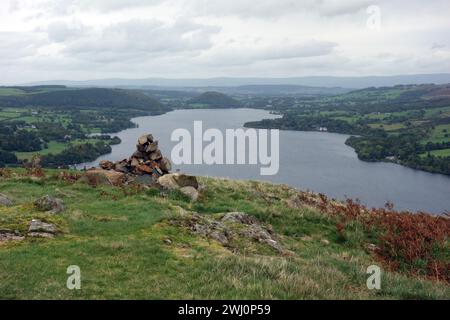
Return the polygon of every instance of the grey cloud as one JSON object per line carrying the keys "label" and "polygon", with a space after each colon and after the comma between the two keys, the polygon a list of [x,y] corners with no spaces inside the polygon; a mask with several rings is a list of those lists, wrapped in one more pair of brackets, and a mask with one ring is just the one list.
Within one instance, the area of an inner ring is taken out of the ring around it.
{"label": "grey cloud", "polygon": [[372,0],[349,0],[345,1],[339,0],[305,0],[301,1],[291,0],[260,0],[256,2],[252,0],[230,0],[226,1],[220,0],[195,0],[186,2],[186,7],[192,7],[195,12],[205,15],[211,15],[215,16],[230,15],[245,17],[274,18],[282,16],[303,13],[311,13],[329,17],[355,13],[366,9],[370,4],[374,4]]}
{"label": "grey cloud", "polygon": [[337,44],[332,42],[312,40],[307,42],[288,46],[282,45],[278,46],[274,46],[259,53],[255,54],[255,59],[267,60],[280,59],[299,58],[320,56],[330,54],[337,45]]}
{"label": "grey cloud", "polygon": [[376,5],[373,0],[349,0],[345,1],[339,0],[328,0],[324,1],[317,1],[318,5],[314,8],[313,6],[311,9],[316,9],[320,15],[327,17],[339,16],[344,15],[357,13],[361,11],[365,11],[370,5]]}
{"label": "grey cloud", "polygon": [[0,63],[4,63],[6,61],[14,61],[25,57],[34,56],[37,52],[38,48],[43,44],[43,41],[30,34],[17,32],[0,32],[0,55],[1,59]]}
{"label": "grey cloud", "polygon": [[80,37],[86,34],[90,29],[80,24],[70,24],[66,22],[60,21],[56,21],[51,23],[47,28],[48,37],[50,41],[57,42],[63,42]]}
{"label": "grey cloud", "polygon": [[166,0],[93,0],[61,0],[57,1],[51,0],[47,0],[41,5],[42,9],[48,10],[60,15],[68,14],[72,10],[76,9],[84,11],[91,11],[108,12],[125,9],[141,7],[149,7],[161,4]]}
{"label": "grey cloud", "polygon": [[18,0],[10,0],[9,3],[9,10],[8,8],[9,13],[13,13],[19,10],[20,9],[20,5]]}
{"label": "grey cloud", "polygon": [[[402,0],[258,0],[29,0],[6,0],[0,12],[0,23],[3,29],[16,32],[0,32],[0,69],[3,81],[17,79],[19,83],[42,78],[95,78],[112,76],[133,77],[144,77],[155,75],[170,77],[195,77],[272,75],[291,76],[301,72],[309,74],[373,74],[449,72],[450,68],[450,39],[448,14],[450,7],[449,0],[428,0],[425,6],[423,1],[411,0],[406,6]],[[382,31],[372,32],[364,27],[367,16],[365,9],[372,4],[380,5],[382,12]],[[309,36],[318,39],[304,42]]]}
{"label": "grey cloud", "polygon": [[436,42],[432,44],[431,48],[432,50],[436,50],[445,49],[446,47],[446,45],[440,43],[436,43]]}
{"label": "grey cloud", "polygon": [[96,1],[88,0],[77,0],[74,5],[79,5],[80,7],[89,9],[90,8],[95,8],[107,11],[118,10],[127,8],[140,7],[152,6],[157,5],[163,2],[163,0],[125,0],[127,1],[121,0],[94,0]]}
{"label": "grey cloud", "polygon": [[166,24],[158,20],[131,20],[126,22],[114,24],[104,29],[97,34],[93,32],[85,35],[83,38],[68,43],[64,53],[71,55],[75,55],[82,59],[91,60],[101,60],[112,61],[115,59],[129,59],[144,58],[153,55],[168,53],[176,53],[189,52],[207,49],[212,46],[212,36],[220,30],[216,27],[196,23],[189,20],[185,20],[181,19],[172,24]]}
{"label": "grey cloud", "polygon": [[198,60],[204,60],[206,64],[227,65],[246,65],[263,61],[306,58],[323,56],[331,54],[337,45],[336,43],[325,41],[311,40],[301,43],[296,43],[292,44],[286,43],[280,43],[267,46],[262,46],[247,47],[240,44],[233,46],[231,45],[225,48],[218,48],[212,54],[207,57],[201,56]]}

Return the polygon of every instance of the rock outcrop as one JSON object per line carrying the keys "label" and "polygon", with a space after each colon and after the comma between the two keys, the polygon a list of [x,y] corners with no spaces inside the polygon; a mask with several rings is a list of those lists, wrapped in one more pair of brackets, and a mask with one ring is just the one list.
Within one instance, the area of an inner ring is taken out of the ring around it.
{"label": "rock outcrop", "polygon": [[55,236],[57,230],[56,229],[55,225],[47,223],[45,223],[40,220],[33,219],[30,224],[27,235],[30,237],[51,238]]}
{"label": "rock outcrop", "polygon": [[4,229],[0,229],[0,243],[10,241],[21,241],[25,238],[17,231],[15,231]]}
{"label": "rock outcrop", "polygon": [[215,216],[208,216],[195,213],[171,219],[168,223],[188,228],[194,234],[200,235],[200,236],[218,241],[223,246],[233,250],[240,250],[239,245],[242,245],[242,241],[248,241],[261,244],[267,246],[278,253],[289,255],[293,253],[285,249],[277,239],[271,227],[264,225],[252,216],[242,212],[232,212]]}

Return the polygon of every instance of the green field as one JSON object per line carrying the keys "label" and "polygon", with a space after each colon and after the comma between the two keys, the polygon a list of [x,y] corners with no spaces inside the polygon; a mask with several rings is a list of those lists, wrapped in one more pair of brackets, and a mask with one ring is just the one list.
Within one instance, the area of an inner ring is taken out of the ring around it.
{"label": "green field", "polygon": [[26,93],[22,90],[13,88],[0,88],[0,96],[4,96],[19,95],[25,94]]}
{"label": "green field", "polygon": [[425,139],[426,142],[430,141],[431,142],[437,143],[450,141],[450,124],[445,124],[447,125],[437,125],[431,132],[431,134],[429,138]]}
{"label": "green field", "polygon": [[16,152],[16,156],[20,159],[22,160],[27,159],[31,159],[33,156],[38,154],[43,155],[47,155],[51,153],[53,154],[57,154],[61,152],[69,146],[69,144],[67,143],[63,143],[54,141],[50,141],[48,144],[48,148],[46,148],[36,152]]}
{"label": "green field", "polygon": [[426,110],[425,115],[426,118],[431,118],[438,117],[442,118],[446,117],[450,117],[450,107],[442,107],[444,108],[440,108],[430,109]]}
{"label": "green field", "polygon": [[44,156],[50,154],[51,154],[55,155],[60,153],[71,146],[72,145],[77,145],[86,143],[90,143],[94,144],[100,140],[92,139],[83,139],[81,140],[76,140],[69,142],[66,143],[54,141],[50,141],[48,144],[48,148],[46,148],[36,152],[17,152],[15,153],[18,159],[22,160],[27,159],[31,159],[33,156],[38,154]]}
{"label": "green field", "polygon": [[368,125],[372,128],[381,129],[388,131],[396,131],[405,128],[405,126],[403,123],[385,124],[379,123],[375,123],[377,124],[372,124]]}
{"label": "green field", "polygon": [[433,155],[440,157],[450,157],[450,149],[444,149],[442,150],[434,150],[430,152]]}
{"label": "green field", "polygon": [[[162,198],[155,190],[137,190],[126,193],[120,188],[99,186],[95,188],[81,183],[70,184],[50,178],[44,179],[15,177],[0,179],[0,191],[13,199],[17,205],[9,208],[0,207],[0,229],[10,229],[25,232],[31,219],[38,219],[56,224],[61,232],[54,240],[27,239],[21,242],[0,244],[0,299],[450,299],[450,286],[445,284],[389,271],[383,266],[382,290],[368,290],[366,268],[374,264],[379,265],[380,261],[365,250],[357,228],[344,243],[336,233],[335,218],[308,206],[292,209],[287,206],[285,200],[297,192],[289,188],[253,182],[242,182],[219,179],[200,179],[206,188],[199,201],[193,204],[176,192]],[[168,219],[184,217],[193,210],[205,216],[215,217],[224,212],[236,211],[245,212],[270,225],[282,244],[291,251],[291,255],[282,255],[256,242],[237,242],[236,250],[227,249],[214,240],[193,234],[189,230],[170,223]],[[39,212],[32,205],[34,199],[49,194],[63,199],[66,209],[60,216]],[[81,268],[82,290],[69,291],[66,287],[67,267],[75,264]]]}

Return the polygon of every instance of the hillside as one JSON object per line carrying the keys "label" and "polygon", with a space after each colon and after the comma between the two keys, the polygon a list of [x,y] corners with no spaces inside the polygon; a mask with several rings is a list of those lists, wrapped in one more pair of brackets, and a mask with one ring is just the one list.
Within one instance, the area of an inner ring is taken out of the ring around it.
{"label": "hillside", "polygon": [[37,153],[44,157],[44,162],[54,167],[63,167],[77,163],[95,160],[98,156],[111,152],[111,144],[118,143],[116,139],[112,140],[92,139],[91,134],[118,132],[137,125],[130,120],[137,116],[159,115],[172,110],[170,107],[159,102],[145,93],[133,90],[91,88],[87,89],[69,88],[62,86],[36,86],[34,87],[0,87],[0,165],[17,165],[32,158]]}
{"label": "hillside", "polygon": [[282,95],[305,96],[333,95],[346,93],[351,90],[337,87],[317,87],[294,85],[244,85],[246,86],[232,87],[227,89],[225,88],[223,89],[235,94],[247,94],[268,96],[273,95],[273,96]]}
{"label": "hillside", "polygon": [[[0,174],[0,191],[13,202],[0,208],[0,299],[376,299],[450,299],[448,237],[450,233],[449,219],[425,215],[399,214],[386,209],[369,212],[354,203],[340,204],[318,195],[272,184],[208,178],[200,178],[201,192],[198,201],[193,203],[179,192],[169,192],[142,186],[115,187],[81,182],[80,173],[51,171],[33,176],[19,170],[1,169]],[[22,238],[33,218],[55,225],[57,236],[50,239]],[[56,214],[39,211],[33,201],[47,194],[61,199],[64,204],[63,212]],[[72,264],[81,268],[82,290],[66,290],[67,269]],[[381,290],[368,290],[366,268],[375,264],[382,268]],[[21,241],[4,241],[7,237]],[[217,232],[208,233],[208,227]]]}
{"label": "hillside", "polygon": [[27,88],[21,88],[15,87],[14,90],[20,90],[27,94],[22,94],[4,95],[0,96],[0,107],[23,107],[28,106],[51,107],[83,107],[96,108],[121,109],[132,109],[145,110],[152,114],[160,114],[168,111],[168,108],[159,103],[158,101],[138,91],[118,89],[92,88],[82,89],[68,88],[55,90],[31,91]]}
{"label": "hillside", "polygon": [[227,95],[217,92],[206,92],[193,98],[188,101],[188,105],[195,107],[218,108],[236,108],[241,106],[240,102]]}
{"label": "hillside", "polygon": [[326,128],[326,131],[354,135],[348,139],[346,143],[354,148],[361,160],[370,161],[387,161],[430,172],[450,175],[450,84],[439,85],[429,84],[422,85],[401,85],[392,87],[368,88],[351,92],[337,96],[295,101],[286,99],[281,100],[267,108],[283,114],[282,118],[271,120],[265,120],[247,123],[247,127],[272,128],[286,130],[317,131],[321,128]]}

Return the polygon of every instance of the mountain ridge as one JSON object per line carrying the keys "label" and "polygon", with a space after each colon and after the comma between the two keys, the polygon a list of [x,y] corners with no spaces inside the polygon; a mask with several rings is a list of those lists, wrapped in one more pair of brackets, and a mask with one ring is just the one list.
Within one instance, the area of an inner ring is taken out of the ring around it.
{"label": "mountain ridge", "polygon": [[228,87],[252,85],[295,85],[327,87],[340,87],[350,89],[359,89],[367,87],[391,86],[402,84],[414,84],[433,83],[437,84],[450,83],[450,73],[440,73],[436,74],[420,74],[377,76],[313,76],[291,77],[222,77],[200,78],[159,78],[155,77],[136,79],[111,78],[81,81],[61,80],[39,81],[22,84],[20,85],[42,85],[55,84],[71,86],[130,86],[183,87],[197,87],[220,86]]}

